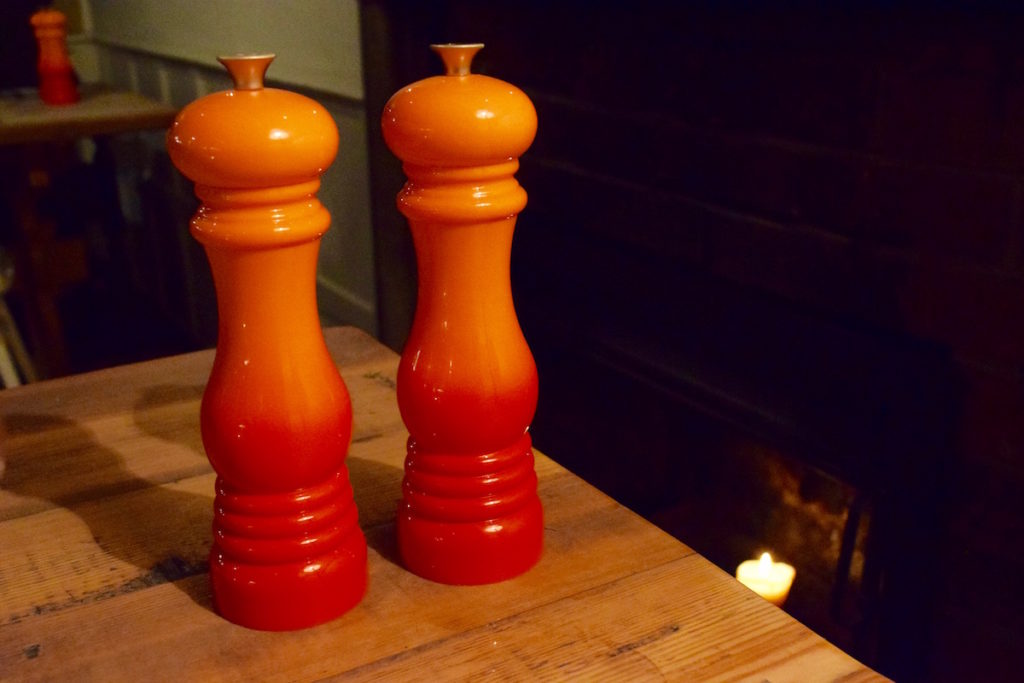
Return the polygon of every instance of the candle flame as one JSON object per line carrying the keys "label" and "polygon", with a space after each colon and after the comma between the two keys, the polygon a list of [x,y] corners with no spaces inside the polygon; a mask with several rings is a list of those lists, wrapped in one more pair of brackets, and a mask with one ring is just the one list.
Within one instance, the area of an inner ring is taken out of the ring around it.
{"label": "candle flame", "polygon": [[777,606],[782,606],[788,594],[795,575],[795,570],[791,565],[781,562],[775,562],[769,552],[763,552],[758,559],[746,560],[737,567],[736,577],[740,582]]}

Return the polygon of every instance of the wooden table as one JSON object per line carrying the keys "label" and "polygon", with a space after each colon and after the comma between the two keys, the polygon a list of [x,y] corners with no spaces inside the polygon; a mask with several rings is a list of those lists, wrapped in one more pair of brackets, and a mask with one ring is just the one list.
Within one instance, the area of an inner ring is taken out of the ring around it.
{"label": "wooden table", "polygon": [[34,89],[7,92],[0,95],[0,146],[4,147],[3,162],[17,169],[2,191],[16,218],[18,276],[27,326],[26,333],[43,376],[57,376],[68,372],[68,358],[57,300],[64,286],[85,280],[88,273],[85,240],[81,234],[57,237],[53,219],[39,212],[38,207],[54,176],[76,156],[70,146],[77,139],[169,127],[177,112],[174,108],[132,92],[117,91],[97,85],[82,85],[80,101],[71,105],[50,106],[43,103]]}
{"label": "wooden table", "polygon": [[397,356],[358,330],[337,327],[326,333],[329,345],[352,394],[356,426],[348,462],[370,551],[368,594],[357,608],[331,623],[299,632],[271,633],[248,630],[226,622],[212,611],[206,571],[214,477],[203,453],[198,426],[198,406],[214,353],[206,351],[0,391],[2,486],[0,493],[0,680],[531,680],[536,679],[824,681],[885,680],[739,584],[699,555],[538,453],[537,465],[546,517],[545,551],[539,564],[525,575],[499,585],[454,588],[429,582],[403,570],[395,554],[394,528],[406,434],[395,404]]}

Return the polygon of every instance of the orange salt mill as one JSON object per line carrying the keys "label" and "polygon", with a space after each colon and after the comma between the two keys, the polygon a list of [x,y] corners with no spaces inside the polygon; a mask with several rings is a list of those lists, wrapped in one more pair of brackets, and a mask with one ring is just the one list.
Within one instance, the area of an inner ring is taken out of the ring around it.
{"label": "orange salt mill", "polygon": [[334,160],[338,145],[338,131],[328,112],[315,101],[295,93],[263,87],[263,77],[273,55],[254,55],[220,58],[234,79],[234,89],[205,96],[182,109],[167,135],[168,150],[176,168],[193,181],[201,206],[191,222],[191,233],[206,249],[216,288],[219,318],[217,354],[201,406],[201,438],[217,475],[210,569],[215,607],[226,619],[251,628],[270,630],[297,629],[328,621],[354,606],[365,592],[367,550],[358,522],[345,459],[350,440],[352,416],[349,395],[322,337],[316,304],[315,273],[320,240],[331,218],[316,196],[322,174]]}
{"label": "orange salt mill", "polygon": [[70,104],[78,101],[79,97],[72,66],[68,54],[66,40],[67,35],[66,18],[62,12],[52,9],[44,9],[36,12],[30,18],[38,47],[37,71],[39,78],[39,94],[42,101],[47,104],[56,105]]}
{"label": "orange salt mill", "polygon": [[398,208],[408,219],[417,255],[419,286],[415,320],[398,369],[398,406],[410,434],[397,527],[400,556],[408,569],[428,579],[451,584],[483,584],[511,578],[534,566],[542,551],[543,521],[528,427],[536,409],[538,383],[535,363],[516,319],[510,284],[510,251],[517,214],[525,207],[527,195],[514,178],[519,157],[533,141],[538,120],[531,102],[521,90],[503,81],[470,73],[470,62],[482,45],[433,45],[444,62],[447,74],[421,80],[397,92],[388,102],[381,117],[385,142],[402,161],[408,180],[398,197]]}

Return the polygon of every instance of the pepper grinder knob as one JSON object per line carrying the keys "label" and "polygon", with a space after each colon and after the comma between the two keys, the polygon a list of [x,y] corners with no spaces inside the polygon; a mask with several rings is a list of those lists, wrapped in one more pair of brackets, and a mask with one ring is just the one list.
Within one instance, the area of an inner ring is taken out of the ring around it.
{"label": "pepper grinder knob", "polygon": [[468,76],[471,72],[471,63],[475,55],[485,46],[481,43],[474,43],[470,44],[434,44],[429,47],[438,54],[444,63],[447,76]]}
{"label": "pepper grinder knob", "polygon": [[218,56],[218,60],[228,71],[233,81],[235,90],[263,90],[265,73],[276,55],[269,53],[267,54],[243,54],[227,56]]}

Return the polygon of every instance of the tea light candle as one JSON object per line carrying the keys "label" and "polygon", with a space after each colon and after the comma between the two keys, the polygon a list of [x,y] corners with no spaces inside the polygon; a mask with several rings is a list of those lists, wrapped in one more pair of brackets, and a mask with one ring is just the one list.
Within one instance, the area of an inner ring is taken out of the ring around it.
{"label": "tea light candle", "polygon": [[788,596],[795,574],[794,567],[785,563],[773,561],[769,553],[765,552],[756,560],[748,560],[741,563],[736,570],[736,577],[739,581],[762,597],[776,605],[781,607]]}

